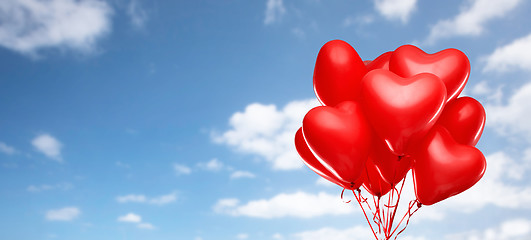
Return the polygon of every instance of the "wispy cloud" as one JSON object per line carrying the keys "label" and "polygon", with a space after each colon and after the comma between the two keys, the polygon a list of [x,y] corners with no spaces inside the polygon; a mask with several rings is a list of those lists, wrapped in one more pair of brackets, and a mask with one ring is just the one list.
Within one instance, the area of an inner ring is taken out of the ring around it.
{"label": "wispy cloud", "polygon": [[[326,240],[330,239],[339,240],[359,240],[374,239],[373,233],[369,227],[357,225],[353,227],[344,229],[339,229],[332,227],[326,227],[315,230],[310,230],[297,233],[293,234],[291,239],[306,240]],[[426,240],[428,239],[423,237],[405,236],[401,235],[399,239],[408,240]]]}
{"label": "wispy cloud", "polygon": [[131,23],[136,29],[143,29],[148,19],[148,14],[140,4],[138,0],[131,0],[128,5],[127,8],[127,15],[129,16]]}
{"label": "wispy cloud", "polygon": [[146,195],[128,194],[130,195],[120,196],[116,197],[116,201],[120,203],[128,203],[130,202],[143,203],[147,201],[147,198],[144,196]]}
{"label": "wispy cloud", "polygon": [[233,171],[235,172],[231,173],[230,178],[232,179],[249,178],[254,178],[256,177],[255,174],[252,173],[247,171]]}
{"label": "wispy cloud", "polygon": [[128,169],[131,167],[129,164],[121,162],[122,161],[118,161],[114,163],[116,164],[115,165],[118,167]]}
{"label": "wispy cloud", "polygon": [[187,175],[191,173],[192,172],[191,168],[190,168],[185,165],[175,163],[173,166],[174,170],[177,176],[178,175]]}
{"label": "wispy cloud", "polygon": [[371,231],[368,227],[362,226],[356,226],[351,228],[345,229],[338,229],[330,227],[325,227],[320,229],[314,230],[305,231],[293,234],[294,239],[305,240],[322,240],[326,239],[343,240],[360,240],[373,239],[374,237]]}
{"label": "wispy cloud", "polygon": [[265,13],[264,24],[267,25],[272,24],[279,21],[286,12],[286,10],[283,3],[283,0],[267,0]]}
{"label": "wispy cloud", "polygon": [[77,218],[81,213],[81,211],[76,207],[64,207],[66,208],[51,210],[47,211],[45,218],[49,221],[71,221]]}
{"label": "wispy cloud", "polygon": [[41,134],[34,138],[31,142],[33,146],[34,146],[36,150],[42,153],[49,158],[56,161],[61,162],[63,161],[61,154],[61,150],[63,146],[62,143],[52,136],[48,134]]}
{"label": "wispy cloud", "polygon": [[142,194],[132,194],[121,196],[116,197],[116,201],[120,203],[146,203],[156,205],[163,205],[171,203],[176,201],[177,199],[177,192],[173,192],[168,194],[150,198]]}
{"label": "wispy cloud", "polygon": [[36,57],[41,49],[49,48],[72,49],[78,51],[87,53],[94,50],[97,40],[110,31],[111,27],[111,16],[113,12],[112,8],[106,1],[98,0],[50,0],[46,1],[32,0],[19,1],[13,0],[7,0],[0,4],[0,45],[4,47],[23,54]]}
{"label": "wispy cloud", "polygon": [[151,223],[145,222],[142,221],[142,217],[139,215],[132,212],[129,213],[125,215],[117,217],[117,221],[122,222],[131,223],[135,223],[137,227],[137,228],[142,229],[152,230],[155,229],[155,225],[154,227]]}
{"label": "wispy cloud", "polygon": [[495,49],[494,52],[484,58],[486,63],[483,69],[484,72],[506,72],[510,70],[519,69],[529,71],[531,71],[531,54],[529,54],[531,51],[531,34],[529,34],[521,38],[517,39],[512,42],[508,44]]}
{"label": "wispy cloud", "polygon": [[14,147],[8,145],[3,142],[0,142],[0,152],[1,152],[8,155],[12,155],[16,153],[16,151]]}
{"label": "wispy cloud", "polygon": [[137,223],[137,227],[140,229],[146,229],[151,230],[155,229],[155,226],[150,223],[143,222],[138,224]]}
{"label": "wispy cloud", "polygon": [[177,193],[175,192],[169,194],[163,195],[149,199],[148,202],[148,203],[158,205],[164,205],[170,203],[175,202],[177,198]]}
{"label": "wispy cloud", "polygon": [[219,171],[223,169],[224,168],[224,164],[219,160],[216,158],[214,158],[207,162],[201,162],[197,164],[198,167],[204,170],[211,171]]}
{"label": "wispy cloud", "polygon": [[141,216],[134,213],[128,213],[128,214],[118,217],[117,221],[122,222],[140,223],[142,219]]}
{"label": "wispy cloud", "polygon": [[371,23],[374,22],[374,16],[370,15],[360,15],[353,17],[354,16],[349,16],[344,19],[343,24],[344,27],[349,27],[355,25],[361,26],[362,25],[366,25]]}
{"label": "wispy cloud", "polygon": [[433,44],[440,39],[449,38],[457,36],[478,36],[484,32],[486,23],[497,18],[502,18],[524,1],[520,0],[473,0],[471,1],[465,1],[468,5],[462,7],[459,14],[452,18],[439,21],[432,27],[430,33],[425,42],[428,44]]}
{"label": "wispy cloud", "polygon": [[240,233],[236,235],[236,238],[242,240],[248,239],[249,237],[249,235],[245,233]]}
{"label": "wispy cloud", "polygon": [[47,191],[56,189],[65,191],[73,188],[73,185],[70,183],[58,183],[60,184],[50,185],[46,184],[36,185],[31,185],[27,187],[27,191],[36,193],[37,192]]}
{"label": "wispy cloud", "polygon": [[287,217],[304,218],[309,218],[326,215],[337,215],[350,214],[356,210],[351,205],[343,203],[339,195],[332,195],[322,192],[317,194],[313,194],[302,192],[287,194],[283,193],[275,196],[270,199],[263,199],[250,201],[245,204],[241,204],[239,200],[235,198],[219,199],[213,208],[216,213],[227,214],[233,216],[242,216],[267,219]]}
{"label": "wispy cloud", "polygon": [[315,184],[319,186],[330,187],[337,187],[337,185],[321,177],[320,177],[316,180]]}
{"label": "wispy cloud", "polygon": [[492,128],[497,131],[500,135],[513,138],[517,136],[525,138],[531,142],[531,124],[529,124],[529,119],[531,119],[531,105],[527,103],[531,102],[531,82],[519,88],[511,95],[506,103],[494,104],[487,104],[485,107],[486,111],[489,115],[486,123],[488,127]]}
{"label": "wispy cloud", "polygon": [[407,23],[409,19],[411,14],[415,11],[417,2],[417,0],[374,0],[375,7],[378,12],[388,20],[399,20],[403,23]]}
{"label": "wispy cloud", "polygon": [[229,121],[230,129],[221,134],[213,133],[212,138],[216,143],[225,144],[240,152],[254,154],[262,157],[266,160],[272,163],[273,169],[282,170],[300,169],[303,165],[295,149],[293,142],[294,134],[301,124],[303,118],[307,111],[320,104],[314,98],[312,100],[294,101],[287,104],[281,109],[277,109],[276,105],[266,105],[258,103],[253,103],[247,106],[243,112],[237,112],[232,115]]}
{"label": "wispy cloud", "polygon": [[445,239],[469,239],[498,240],[522,240],[529,239],[529,236],[531,236],[531,220],[522,218],[517,218],[504,221],[497,226],[488,228],[483,230],[472,230],[460,233],[448,234]]}

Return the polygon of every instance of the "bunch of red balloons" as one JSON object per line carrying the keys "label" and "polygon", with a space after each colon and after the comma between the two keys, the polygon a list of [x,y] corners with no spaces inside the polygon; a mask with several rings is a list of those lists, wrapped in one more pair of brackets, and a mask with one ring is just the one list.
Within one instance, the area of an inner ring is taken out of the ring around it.
{"label": "bunch of red balloons", "polygon": [[470,73],[470,64],[466,54],[456,49],[447,49],[430,55],[413,45],[404,45],[391,52],[387,52],[372,61],[363,61],[351,45],[341,40],[333,40],[324,45],[317,56],[313,82],[315,93],[322,105],[311,109],[304,117],[301,128],[296,132],[295,143],[298,152],[307,166],[324,178],[346,189],[355,190],[363,186],[371,194],[379,198],[393,189],[405,176],[408,171],[412,170],[416,197],[418,202],[425,205],[430,205],[467,190],[480,180],[486,168],[485,156],[475,147],[480,137],[485,123],[485,111],[481,104],[471,97],[458,97],[464,88]]}

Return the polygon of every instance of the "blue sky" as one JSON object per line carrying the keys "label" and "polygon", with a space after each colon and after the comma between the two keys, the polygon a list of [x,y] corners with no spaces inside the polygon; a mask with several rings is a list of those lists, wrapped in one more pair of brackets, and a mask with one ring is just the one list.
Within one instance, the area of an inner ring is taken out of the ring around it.
{"label": "blue sky", "polygon": [[[434,1],[412,0],[361,0],[355,1],[281,0],[244,1],[38,0],[7,0],[0,3],[0,210],[0,239],[34,240],[39,239],[183,239],[198,240],[221,239],[294,239],[309,240],[338,239],[368,239],[372,237],[358,206],[341,202],[339,187],[326,183],[302,164],[295,151],[293,137],[306,111],[317,105],[312,84],[313,67],[320,47],[329,40],[342,39],[353,45],[363,59],[371,59],[405,44],[415,44],[430,54],[448,48],[458,48],[469,57],[472,67],[471,76],[463,94],[477,98],[487,109],[487,126],[477,147],[487,156],[487,171],[483,179],[468,191],[432,206],[420,208],[401,238],[411,240],[438,239],[529,239],[531,235],[531,87],[531,33],[530,2],[522,0],[466,0]],[[407,182],[405,198],[413,200],[411,182]]]}

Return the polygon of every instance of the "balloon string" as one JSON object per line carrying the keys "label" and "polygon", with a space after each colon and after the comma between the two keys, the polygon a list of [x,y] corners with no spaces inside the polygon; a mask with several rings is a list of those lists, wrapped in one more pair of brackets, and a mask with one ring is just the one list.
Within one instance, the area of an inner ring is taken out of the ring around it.
{"label": "balloon string", "polygon": [[[388,230],[392,229],[393,223],[398,207],[400,201],[401,195],[405,181],[406,180],[403,180],[401,185],[400,190],[401,191],[397,192],[397,201],[394,208],[394,211],[391,218],[390,229]],[[388,236],[392,236],[393,235],[392,233]],[[397,226],[398,228],[398,225]]]}
{"label": "balloon string", "polygon": [[344,193],[346,189],[344,187],[341,193],[341,200],[345,203],[350,203],[352,200],[345,201],[343,198]]}
{"label": "balloon string", "polygon": [[387,205],[383,205],[387,208],[385,209],[386,215],[385,230],[384,234],[386,239],[388,239],[389,232],[390,212],[390,207],[392,200],[392,196],[394,192],[395,191],[391,191],[391,192],[392,193],[388,194],[388,198]]}
{"label": "balloon string", "polygon": [[[360,200],[361,196],[361,194],[359,198],[354,191],[355,190],[352,190],[353,194],[354,195],[356,199],[359,204],[359,205],[362,210],[367,221],[376,240],[378,240],[377,234],[376,233],[373,228],[373,227],[368,218],[364,208],[363,209],[363,205],[361,203],[362,201]],[[357,189],[358,192],[361,192],[359,191],[361,190]]]}
{"label": "balloon string", "polygon": [[357,189],[358,195],[360,199],[361,199],[363,203],[365,203],[367,207],[371,212],[373,216],[372,220],[373,220],[374,223],[379,226],[379,222],[376,221],[377,217],[377,216],[376,212],[372,210],[370,203],[368,202],[368,198],[364,198],[361,194],[361,190],[359,189]]}
{"label": "balloon string", "polygon": [[[395,240],[397,239],[398,235],[400,235],[407,227],[409,223],[410,219],[414,213],[415,213],[420,209],[422,205],[418,200],[419,199],[414,199],[416,200],[410,201],[408,210],[402,218],[398,225],[396,227],[393,231],[391,235],[397,230],[406,216],[408,217],[406,223],[406,225],[399,231],[395,237]],[[418,207],[412,212],[411,211],[415,205],[416,206]]]}
{"label": "balloon string", "polygon": [[360,199],[364,200],[362,202],[366,204],[369,209],[372,213],[372,209],[370,205],[367,200],[369,199],[367,198],[362,197],[361,192],[361,190],[359,189],[355,190],[358,192]]}
{"label": "balloon string", "polygon": [[380,199],[382,197],[378,196],[377,199],[378,199],[377,201],[375,196],[373,196],[373,200],[375,207],[375,211],[374,216],[377,217],[378,223],[377,221],[378,229],[378,233],[380,234],[382,230],[382,219],[380,213],[380,209],[379,205]]}

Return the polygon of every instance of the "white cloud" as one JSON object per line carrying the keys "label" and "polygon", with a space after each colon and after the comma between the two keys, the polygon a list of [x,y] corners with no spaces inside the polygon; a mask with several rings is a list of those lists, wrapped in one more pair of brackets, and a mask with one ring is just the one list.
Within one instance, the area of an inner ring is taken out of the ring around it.
{"label": "white cloud", "polygon": [[492,86],[486,81],[481,81],[475,85],[471,86],[470,92],[471,96],[468,91],[464,91],[459,95],[462,96],[469,96],[475,97],[480,96],[489,101],[488,102],[488,103],[493,104],[501,104],[503,96],[503,89],[504,85],[499,85],[495,88]]}
{"label": "white cloud", "polygon": [[151,224],[152,223],[142,222],[142,217],[139,215],[131,212],[127,214],[119,217],[118,216],[117,221],[122,222],[132,223],[136,223],[137,228],[142,229],[152,230],[156,227]]}
{"label": "white cloud", "polygon": [[255,174],[252,173],[247,171],[234,171],[230,176],[231,179],[249,178],[255,178]]}
{"label": "white cloud", "polygon": [[493,53],[486,57],[485,56],[486,64],[483,70],[485,72],[505,72],[514,69],[521,69],[531,71],[531,55],[527,53],[531,52],[531,34],[527,35],[527,36],[517,39],[512,42],[508,44],[495,49]]}
{"label": "white cloud", "polygon": [[371,231],[368,227],[356,226],[351,228],[345,229],[337,229],[329,227],[322,228],[317,230],[306,231],[294,234],[295,239],[304,240],[326,240],[330,239],[339,240],[360,240],[373,239],[374,237]]}
{"label": "white cloud", "polygon": [[[328,227],[323,228],[316,230],[311,230],[297,233],[293,234],[293,239],[306,240],[327,240],[331,239],[338,240],[359,240],[374,239],[374,236],[370,228],[365,226],[355,226],[350,228],[344,229],[339,229]],[[425,240],[425,238],[421,237],[402,236],[401,234],[400,239],[407,240]]]}
{"label": "white cloud", "polygon": [[46,216],[45,216],[47,220],[52,221],[70,221],[78,217],[81,213],[81,211],[76,207],[64,207],[66,208],[51,210],[47,211]]}
{"label": "white cloud", "polygon": [[267,0],[266,7],[265,15],[264,24],[267,25],[280,21],[280,19],[286,12],[286,10],[283,3],[283,0]]}
{"label": "white cloud", "polygon": [[245,233],[241,233],[236,236],[237,239],[245,240],[243,239],[248,239],[249,235]]}
{"label": "white cloud", "polygon": [[343,24],[344,27],[349,27],[355,25],[365,25],[374,22],[374,16],[370,15],[358,15],[354,17],[353,16],[349,16],[344,19]]}
{"label": "white cloud", "polygon": [[336,187],[337,185],[321,177],[320,177],[316,180],[315,184],[319,186],[332,187]]}
{"label": "white cloud", "polygon": [[293,28],[291,32],[297,37],[301,39],[304,39],[306,36],[306,34],[304,30],[300,28],[296,27],[297,28]]}
{"label": "white cloud", "polygon": [[257,155],[262,157],[273,164],[273,169],[282,170],[300,169],[303,164],[295,149],[293,141],[295,132],[301,126],[303,117],[311,108],[319,105],[318,100],[312,99],[310,100],[294,101],[289,103],[279,110],[275,105],[266,105],[258,103],[249,104],[243,112],[237,112],[232,115],[229,121],[230,129],[220,135],[215,133],[212,135],[214,142],[221,143],[234,147],[238,151]]}
{"label": "white cloud", "polygon": [[127,13],[133,26],[138,29],[142,29],[148,19],[148,15],[147,13],[142,7],[139,3],[138,0],[131,0],[128,5],[127,8]]}
{"label": "white cloud", "polygon": [[447,235],[444,239],[453,240],[477,240],[481,239],[484,240],[527,240],[531,235],[531,220],[519,218],[517,219],[513,219],[502,222],[500,225],[492,228],[488,228],[482,231],[473,230],[461,233]]}
{"label": "white cloud", "polygon": [[512,10],[516,8],[523,0],[472,0],[468,1],[468,5],[461,8],[461,11],[458,15],[451,19],[447,19],[439,21],[432,27],[429,35],[425,41],[429,44],[433,44],[438,40],[444,38],[448,38],[456,36],[478,36],[484,32],[485,25],[487,22],[497,18],[501,18],[508,14]]}
{"label": "white cloud", "polygon": [[131,167],[129,164],[121,162],[122,161],[119,161],[115,162],[115,164],[116,166],[121,168],[128,169]]}
{"label": "white cloud", "polygon": [[175,192],[172,193],[160,196],[153,198],[152,197],[149,201],[150,204],[160,205],[163,205],[176,201],[177,197],[177,193]]}
{"label": "white cloud", "polygon": [[137,224],[137,227],[141,229],[143,229],[152,230],[156,228],[150,223],[146,223],[145,222]]}
{"label": "white cloud", "polygon": [[116,197],[116,201],[120,203],[127,203],[131,202],[138,203],[147,203],[157,205],[163,205],[176,201],[177,197],[177,192],[173,192],[168,194],[159,196],[157,197],[149,198],[144,195],[140,194],[131,194],[123,196],[120,196]]}
{"label": "white cloud", "polygon": [[146,202],[147,198],[143,195],[130,194],[128,195],[122,196],[118,196],[116,199],[116,201],[120,203],[124,203],[133,202],[142,203]]}
{"label": "white cloud", "polygon": [[178,175],[187,175],[191,173],[191,169],[185,165],[179,164],[178,165],[177,163],[173,165],[175,173]]}
{"label": "white cloud", "polygon": [[477,84],[472,87],[471,93],[477,95],[487,95],[491,93],[492,91],[491,87],[490,87],[486,81],[483,81]]}
{"label": "white cloud", "polygon": [[16,152],[15,148],[8,145],[3,142],[0,142],[0,152],[10,155],[12,155],[16,153]]}
{"label": "white cloud", "polygon": [[316,194],[312,194],[300,192],[290,194],[279,194],[269,199],[263,199],[250,201],[245,204],[240,204],[239,200],[234,198],[226,199],[220,199],[213,208],[215,212],[235,216],[243,216],[269,219],[286,217],[309,218],[326,215],[339,215],[350,214],[358,209],[354,206],[343,203],[339,195],[331,195],[323,192]]}
{"label": "white cloud", "polygon": [[31,143],[36,149],[38,151],[42,153],[49,158],[53,160],[55,160],[59,162],[62,162],[61,150],[63,146],[62,143],[52,136],[48,134],[41,134],[34,138]]}
{"label": "white cloud", "polygon": [[60,184],[50,185],[46,184],[38,185],[31,185],[27,187],[27,191],[32,192],[39,192],[57,189],[65,191],[73,188],[73,185],[70,183],[58,183]]}
{"label": "white cloud", "polygon": [[[365,226],[358,226],[360,225],[344,229],[340,229],[329,227],[325,227],[320,229],[301,232],[293,234],[293,239],[306,240],[327,240],[331,239],[338,240],[359,240],[374,239],[374,236],[370,228]],[[406,236],[400,235],[399,239],[404,240],[427,240],[423,237],[418,237]]]}
{"label": "white cloud", "polygon": [[411,14],[413,13],[416,7],[417,0],[374,0],[375,7],[378,12],[387,19],[392,20],[398,19],[403,23],[407,23]]}
{"label": "white cloud", "polygon": [[31,56],[38,56],[38,51],[47,48],[64,48],[71,49],[83,52],[88,52],[93,51],[97,40],[110,31],[111,27],[111,21],[112,9],[107,2],[100,0],[50,0],[46,1],[34,0],[4,0],[0,5],[0,45],[12,50]]}
{"label": "white cloud", "polygon": [[123,222],[140,223],[142,219],[141,216],[138,215],[134,213],[129,213],[123,216],[118,217],[117,221]]}
{"label": "white cloud", "polygon": [[219,171],[223,169],[224,165],[223,163],[216,158],[214,158],[207,162],[203,162],[198,164],[199,167],[205,170],[212,171]]}
{"label": "white cloud", "polygon": [[283,235],[279,233],[274,233],[276,234],[273,234],[272,238],[277,240],[281,240],[284,239]]}
{"label": "white cloud", "polygon": [[486,123],[487,126],[495,129],[499,134],[512,137],[519,136],[527,137],[528,140],[531,141],[531,124],[529,124],[529,119],[531,119],[531,105],[527,103],[531,102],[531,83],[528,83],[521,87],[508,99],[507,104],[494,104],[496,105],[489,104],[485,106],[486,111],[488,115]]}

